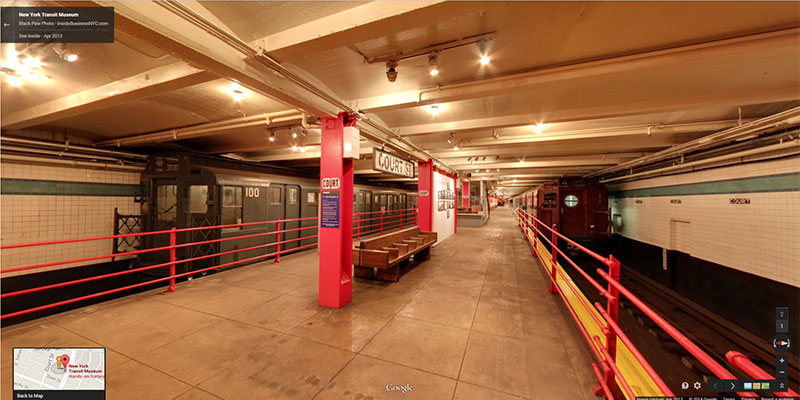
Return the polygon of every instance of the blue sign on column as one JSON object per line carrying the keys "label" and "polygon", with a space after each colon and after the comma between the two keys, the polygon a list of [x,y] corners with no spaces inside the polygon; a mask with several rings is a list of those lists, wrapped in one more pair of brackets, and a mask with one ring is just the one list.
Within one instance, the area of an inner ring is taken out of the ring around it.
{"label": "blue sign on column", "polygon": [[332,228],[339,228],[340,226],[339,218],[340,200],[340,196],[339,192],[323,192],[321,195],[321,227]]}

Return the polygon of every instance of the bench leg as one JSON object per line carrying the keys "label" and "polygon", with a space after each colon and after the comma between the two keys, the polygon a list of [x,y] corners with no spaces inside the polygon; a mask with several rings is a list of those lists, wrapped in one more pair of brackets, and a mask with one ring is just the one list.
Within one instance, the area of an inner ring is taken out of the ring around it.
{"label": "bench leg", "polygon": [[374,278],[374,269],[370,267],[356,266],[354,266],[354,276],[361,278],[365,278],[372,279]]}
{"label": "bench leg", "polygon": [[399,265],[395,265],[387,269],[379,268],[376,269],[375,278],[379,280],[384,281],[399,282]]}
{"label": "bench leg", "polygon": [[430,259],[430,256],[431,248],[429,245],[428,247],[414,255],[415,261],[425,261]]}

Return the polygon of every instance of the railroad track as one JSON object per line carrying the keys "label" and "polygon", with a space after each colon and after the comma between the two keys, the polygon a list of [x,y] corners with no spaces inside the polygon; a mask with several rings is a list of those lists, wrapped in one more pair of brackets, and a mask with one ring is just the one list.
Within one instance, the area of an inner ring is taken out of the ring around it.
{"label": "railroad track", "polygon": [[[682,332],[697,345],[722,365],[726,366],[733,373],[741,378],[748,377],[726,361],[725,353],[732,350],[738,351],[746,355],[757,365],[773,376],[775,365],[775,353],[765,340],[716,315],[711,311],[693,302],[687,298],[652,281],[631,268],[623,266],[622,283],[666,320]],[[623,299],[620,306],[667,349],[680,355],[682,364],[691,370],[702,375],[704,379],[716,379],[713,374],[631,303]],[[788,354],[789,362],[789,385],[797,391],[800,373],[798,357],[794,354]]]}

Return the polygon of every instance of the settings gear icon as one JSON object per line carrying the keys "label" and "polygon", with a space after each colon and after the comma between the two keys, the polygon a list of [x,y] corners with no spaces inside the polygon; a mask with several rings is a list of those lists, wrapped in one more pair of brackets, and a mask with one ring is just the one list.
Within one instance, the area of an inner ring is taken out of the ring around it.
{"label": "settings gear icon", "polygon": [[695,382],[694,384],[694,388],[697,390],[701,389],[701,385],[702,386],[700,382]]}

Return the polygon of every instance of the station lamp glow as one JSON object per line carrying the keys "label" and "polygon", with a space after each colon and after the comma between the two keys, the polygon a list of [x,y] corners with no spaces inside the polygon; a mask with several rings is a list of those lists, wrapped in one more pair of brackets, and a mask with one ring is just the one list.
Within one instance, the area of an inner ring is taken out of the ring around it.
{"label": "station lamp glow", "polygon": [[461,149],[463,147],[463,143],[462,141],[458,141],[460,142],[456,145],[454,145],[453,150],[457,151]]}
{"label": "station lamp glow", "polygon": [[63,60],[71,63],[77,61],[79,57],[77,53],[72,50],[68,48],[66,44],[62,44],[62,46],[58,47],[54,47],[54,50],[59,56]]}
{"label": "station lamp glow", "polygon": [[358,159],[360,156],[360,130],[353,126],[347,126],[343,128],[343,151],[342,156],[343,158]]}
{"label": "station lamp glow", "polygon": [[232,82],[229,89],[232,95],[235,102],[239,102],[242,101],[245,95],[245,91],[243,87],[239,84],[235,82]]}
{"label": "station lamp glow", "polygon": [[480,64],[483,66],[489,65],[490,59],[486,51],[486,48],[487,40],[485,39],[478,41],[478,45],[480,50],[481,57],[480,58]]}
{"label": "station lamp glow", "polygon": [[7,80],[7,81],[11,86],[18,87],[22,85],[22,80],[19,76],[13,75],[8,75]]}
{"label": "station lamp glow", "polygon": [[273,131],[271,131],[269,136],[268,139],[271,142],[275,142],[276,140],[275,132]]}
{"label": "station lamp glow", "polygon": [[439,105],[435,104],[430,106],[430,111],[433,116],[438,116],[439,112],[441,111],[441,107]]}
{"label": "station lamp glow", "polygon": [[438,59],[439,53],[438,51],[434,51],[429,54],[428,65],[429,63],[429,74],[432,76],[437,76],[440,72],[438,68]]}

